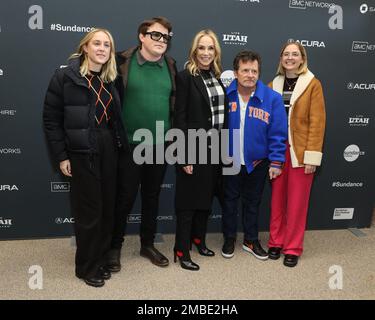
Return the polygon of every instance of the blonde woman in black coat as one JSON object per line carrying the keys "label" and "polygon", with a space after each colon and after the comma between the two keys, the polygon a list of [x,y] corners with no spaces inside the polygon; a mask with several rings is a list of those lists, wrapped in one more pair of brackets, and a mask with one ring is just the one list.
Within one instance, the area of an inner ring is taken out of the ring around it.
{"label": "blonde woman in black coat", "polygon": [[[180,72],[177,77],[177,89],[174,122],[174,126],[184,131],[186,142],[188,137],[187,133],[189,129],[202,129],[210,135],[209,130],[216,129],[219,134],[224,125],[225,89],[219,78],[222,71],[221,62],[221,49],[216,34],[210,30],[202,30],[196,34],[193,40],[186,69]],[[199,270],[199,266],[191,260],[189,250],[193,244],[202,256],[215,256],[214,252],[207,248],[205,239],[208,219],[214,195],[221,195],[221,164],[211,164],[211,152],[216,146],[210,146],[210,139],[208,139],[207,154],[207,164],[199,163],[199,152],[196,153],[196,163],[190,163],[186,157],[178,162],[176,173],[176,196],[175,200],[176,214],[176,235],[174,251],[176,261],[177,257],[182,268],[195,271]],[[191,150],[187,150],[186,154],[191,154]],[[197,139],[197,152],[198,148],[199,139]]]}
{"label": "blonde woman in black coat", "polygon": [[117,150],[121,147],[128,146],[124,128],[121,121],[120,100],[113,83],[117,75],[114,52],[114,43],[111,35],[106,29],[94,29],[81,40],[76,53],[72,55],[66,68],[58,69],[52,78],[46,93],[43,116],[45,133],[53,156],[58,163],[61,171],[71,181],[71,208],[75,223],[74,227],[77,247],[75,261],[76,265],[75,272],[77,277],[84,280],[86,284],[95,287],[101,287],[112,275],[106,267],[106,255],[109,250],[113,229],[114,210],[116,190],[117,158]]}

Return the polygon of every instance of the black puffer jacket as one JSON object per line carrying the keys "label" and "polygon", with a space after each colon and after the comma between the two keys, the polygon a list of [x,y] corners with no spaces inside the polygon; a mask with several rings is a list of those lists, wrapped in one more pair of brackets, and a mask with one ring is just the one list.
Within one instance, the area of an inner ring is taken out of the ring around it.
{"label": "black puffer jacket", "polygon": [[[58,162],[68,159],[70,152],[92,154],[97,152],[97,138],[95,132],[96,125],[95,116],[95,97],[88,87],[87,82],[79,73],[80,62],[79,58],[70,59],[68,67],[57,70],[51,80],[45,98],[43,115],[44,129],[53,155]],[[113,97],[113,105],[111,117],[112,125],[115,135],[115,139],[114,143],[120,148],[128,149],[128,142],[124,126],[121,119],[121,107],[119,95],[112,82],[110,85],[110,91]]]}

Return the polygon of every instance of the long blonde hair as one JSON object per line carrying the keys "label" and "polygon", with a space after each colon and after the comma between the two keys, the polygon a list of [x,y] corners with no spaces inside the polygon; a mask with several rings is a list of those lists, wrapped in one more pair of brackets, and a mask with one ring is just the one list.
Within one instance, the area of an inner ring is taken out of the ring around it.
{"label": "long blonde hair", "polygon": [[222,72],[221,57],[221,50],[220,45],[218,39],[216,35],[213,31],[209,29],[205,29],[198,32],[195,36],[192,42],[191,48],[189,54],[189,58],[186,67],[190,73],[195,76],[199,74],[199,70],[198,63],[196,56],[197,49],[199,40],[204,36],[209,36],[213,40],[215,48],[215,57],[212,63],[212,68],[215,74],[216,78],[219,78]]}
{"label": "long blonde hair", "polygon": [[89,72],[89,68],[88,59],[87,55],[84,50],[84,46],[87,45],[97,32],[101,32],[105,33],[109,37],[110,41],[110,56],[107,62],[102,66],[100,78],[106,83],[111,82],[115,80],[117,76],[116,62],[115,57],[115,49],[113,37],[107,29],[99,28],[94,28],[86,34],[80,42],[75,53],[74,53],[68,58],[70,59],[79,57],[81,59],[80,68],[80,73],[84,78]]}

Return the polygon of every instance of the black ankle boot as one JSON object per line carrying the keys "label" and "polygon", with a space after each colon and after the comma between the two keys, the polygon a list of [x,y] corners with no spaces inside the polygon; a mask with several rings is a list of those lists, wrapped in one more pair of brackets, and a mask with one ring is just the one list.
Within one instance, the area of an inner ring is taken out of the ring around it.
{"label": "black ankle boot", "polygon": [[121,255],[121,249],[111,249],[107,254],[107,259],[106,266],[107,270],[113,273],[118,272],[121,270],[121,261],[120,263]]}
{"label": "black ankle boot", "polygon": [[178,250],[174,252],[174,260],[175,264],[177,261],[177,257],[178,257],[180,264],[180,266],[184,269],[185,269],[193,271],[197,271],[200,269],[199,265],[193,262],[188,254],[186,254],[184,255],[182,251],[178,251]]}
{"label": "black ankle boot", "polygon": [[191,242],[191,246],[192,248],[192,243],[194,243],[200,255],[205,256],[215,256],[215,252],[207,248],[204,242],[197,238],[193,238]]}
{"label": "black ankle boot", "polygon": [[111,273],[108,269],[107,267],[103,266],[99,268],[99,273],[104,280],[109,280],[111,277]]}

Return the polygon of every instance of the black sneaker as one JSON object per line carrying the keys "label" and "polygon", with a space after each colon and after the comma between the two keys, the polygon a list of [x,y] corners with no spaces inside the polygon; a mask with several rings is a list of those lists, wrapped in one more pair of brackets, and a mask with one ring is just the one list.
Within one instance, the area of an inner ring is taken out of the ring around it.
{"label": "black sneaker", "polygon": [[290,254],[286,254],[284,258],[284,260],[283,264],[286,266],[291,267],[295,267],[297,265],[299,257],[295,255]]}
{"label": "black sneaker", "polygon": [[269,247],[268,252],[269,258],[273,260],[276,260],[280,258],[282,248],[278,247]]}
{"label": "black sneaker", "polygon": [[235,239],[233,238],[226,238],[224,242],[224,244],[222,248],[222,252],[221,252],[223,257],[226,258],[231,258],[234,256],[235,244]]}
{"label": "black sneaker", "polygon": [[248,252],[249,252],[255,256],[257,258],[261,260],[266,260],[269,258],[268,254],[261,246],[259,241],[258,240],[252,241],[244,240],[243,245],[243,249]]}

